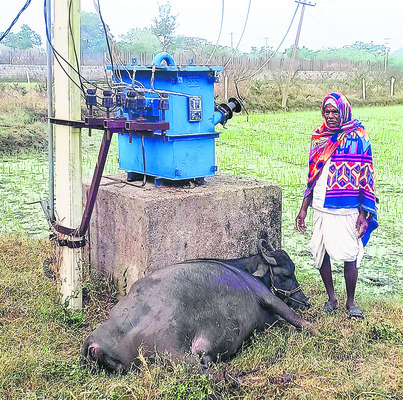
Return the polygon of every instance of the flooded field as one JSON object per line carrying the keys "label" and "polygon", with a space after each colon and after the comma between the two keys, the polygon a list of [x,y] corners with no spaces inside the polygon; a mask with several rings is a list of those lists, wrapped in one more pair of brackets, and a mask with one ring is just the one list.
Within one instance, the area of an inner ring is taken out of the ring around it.
{"label": "flooded field", "polygon": [[[307,161],[311,130],[319,123],[318,112],[306,112],[251,115],[248,119],[244,116],[236,116],[225,129],[221,129],[220,136],[217,142],[217,163],[220,173],[240,175],[279,183],[283,189],[282,245],[291,255],[297,265],[310,276],[312,269],[312,264],[307,246],[310,236],[310,228],[305,236],[294,231],[294,220],[301,204],[307,173]],[[397,292],[402,289],[403,251],[403,224],[401,216],[403,211],[402,167],[403,163],[403,106],[354,109],[354,116],[362,121],[370,135],[376,172],[376,193],[379,200],[379,225],[367,247],[360,278],[366,284],[361,286],[361,291],[369,290],[373,293]],[[48,198],[48,162],[46,154],[36,152],[0,159],[0,232],[21,232],[44,238],[49,232],[39,201]],[[83,130],[83,176],[92,176],[101,139],[101,133],[95,131],[90,139]],[[116,136],[109,154],[105,174],[114,174],[118,172]],[[342,265],[335,265],[337,279],[342,280]],[[312,225],[311,212],[307,224]]]}

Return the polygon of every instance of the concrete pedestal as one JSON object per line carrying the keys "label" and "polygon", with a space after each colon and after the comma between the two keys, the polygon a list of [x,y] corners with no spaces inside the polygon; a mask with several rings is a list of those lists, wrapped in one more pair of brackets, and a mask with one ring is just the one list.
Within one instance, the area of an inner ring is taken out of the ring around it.
{"label": "concrete pedestal", "polygon": [[[218,258],[225,259],[242,257],[257,253],[256,242],[267,235],[275,248],[281,248],[281,188],[277,185],[265,182],[221,175],[207,178],[204,185],[183,187],[167,186],[156,187],[150,182],[143,189],[120,183],[115,183],[103,178],[90,225],[90,242],[92,266],[101,274],[112,274],[118,282],[121,292],[127,291],[134,282],[152,271],[177,262],[198,258]],[[84,192],[88,189],[90,182],[84,182]],[[124,179],[124,175],[117,177]]]}

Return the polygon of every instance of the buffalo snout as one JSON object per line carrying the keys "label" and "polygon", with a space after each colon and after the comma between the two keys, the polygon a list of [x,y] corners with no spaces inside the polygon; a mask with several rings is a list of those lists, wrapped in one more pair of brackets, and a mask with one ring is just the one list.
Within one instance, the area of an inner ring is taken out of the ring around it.
{"label": "buffalo snout", "polygon": [[[99,343],[93,341],[89,338],[84,344],[82,348],[81,353],[84,359],[90,362],[94,362],[98,365],[106,369],[107,371],[116,373],[125,372],[126,370],[125,366],[122,363],[117,357],[113,356],[103,349]],[[84,361],[83,365],[85,365],[85,361]]]}
{"label": "buffalo snout", "polygon": [[301,288],[301,290],[291,295],[287,303],[291,307],[295,309],[305,310],[309,308],[310,304],[309,300],[305,295]]}
{"label": "buffalo snout", "polygon": [[95,344],[91,344],[88,348],[87,357],[93,361],[95,361],[99,359],[102,353],[102,351],[100,347],[97,343],[93,343]]}

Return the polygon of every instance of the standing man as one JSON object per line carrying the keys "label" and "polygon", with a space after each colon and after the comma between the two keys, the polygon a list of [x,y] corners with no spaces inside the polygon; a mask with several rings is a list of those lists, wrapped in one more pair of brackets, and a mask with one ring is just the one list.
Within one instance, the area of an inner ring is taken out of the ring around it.
{"label": "standing man", "polygon": [[319,270],[328,295],[328,300],[323,308],[328,312],[334,311],[338,306],[333,283],[330,259],[344,262],[344,274],[347,296],[346,307],[350,318],[363,318],[362,311],[355,305],[354,300],[359,265],[364,253],[363,247],[368,241],[371,231],[377,227],[374,187],[374,180],[371,148],[368,135],[360,121],[352,119],[350,103],[341,93],[330,93],[324,98],[321,108],[323,123],[313,132],[309,160],[309,170],[307,187],[299,214],[296,219],[296,229],[302,233],[306,231],[305,222],[308,206],[311,205],[314,211],[314,224],[310,247],[316,266]]}

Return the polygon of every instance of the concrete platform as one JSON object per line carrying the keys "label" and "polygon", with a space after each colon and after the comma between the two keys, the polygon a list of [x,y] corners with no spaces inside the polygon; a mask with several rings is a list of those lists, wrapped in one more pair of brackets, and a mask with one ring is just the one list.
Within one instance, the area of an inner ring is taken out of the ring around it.
{"label": "concrete platform", "polygon": [[[156,187],[150,182],[143,188],[115,182],[103,178],[90,225],[90,238],[91,262],[100,274],[112,274],[118,282],[120,291],[124,293],[134,282],[152,271],[168,265],[189,259],[202,258],[237,258],[257,253],[256,246],[258,239],[268,235],[275,248],[281,248],[281,187],[271,183],[223,175],[217,175],[207,179],[205,184],[198,186],[190,185],[181,187],[169,186]],[[84,194],[88,188],[90,182],[84,182]],[[124,175],[115,178],[125,179]]]}

